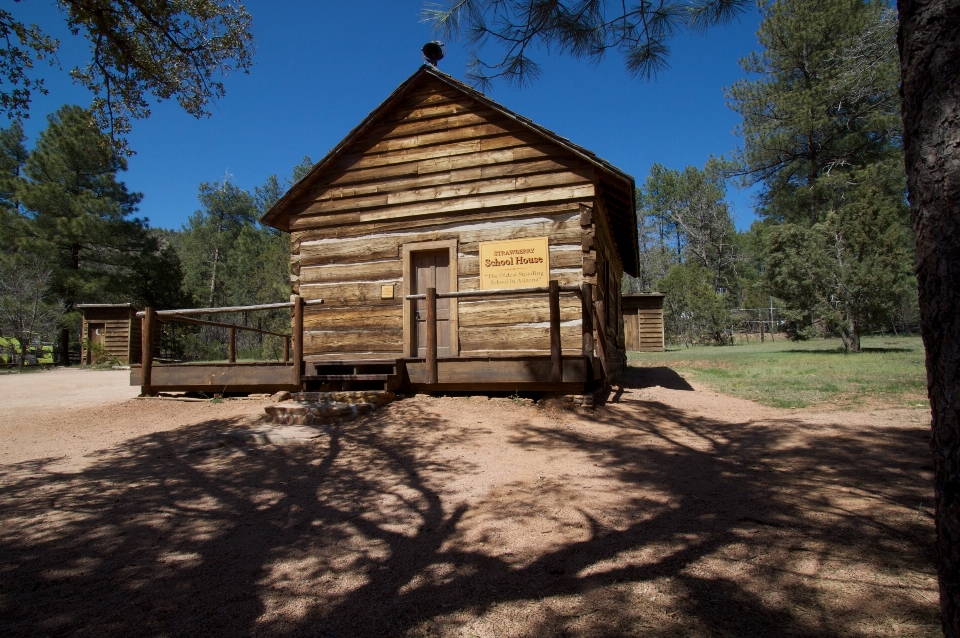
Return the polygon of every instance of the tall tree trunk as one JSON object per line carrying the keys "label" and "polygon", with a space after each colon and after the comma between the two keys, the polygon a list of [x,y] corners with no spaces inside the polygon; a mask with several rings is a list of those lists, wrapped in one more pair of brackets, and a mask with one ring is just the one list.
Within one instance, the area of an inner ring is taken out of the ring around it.
{"label": "tall tree trunk", "polygon": [[928,390],[932,415],[931,449],[933,454],[939,591],[944,635],[950,638],[960,638],[960,417],[960,226],[960,0],[898,0],[902,106],[905,158],[912,222],[915,231],[921,331],[926,351]]}

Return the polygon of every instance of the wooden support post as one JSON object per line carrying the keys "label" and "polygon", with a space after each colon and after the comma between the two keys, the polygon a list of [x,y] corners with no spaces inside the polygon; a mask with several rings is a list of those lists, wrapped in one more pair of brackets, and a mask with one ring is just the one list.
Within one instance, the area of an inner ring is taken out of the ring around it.
{"label": "wooden support post", "polygon": [[437,305],[436,288],[428,288],[426,292],[426,359],[427,384],[438,384],[437,341],[437,327],[436,323],[437,315]]}
{"label": "wooden support post", "polygon": [[141,393],[146,396],[153,396],[152,383],[152,375],[153,353],[154,330],[156,325],[154,308],[147,307],[142,321],[141,338]]}
{"label": "wooden support post", "polygon": [[290,337],[283,337],[283,362],[288,363],[290,359]]}
{"label": "wooden support post", "polygon": [[581,287],[582,338],[582,355],[588,359],[588,371],[592,372],[593,366],[594,345],[593,324],[593,287],[591,283],[587,282],[582,282]]}
{"label": "wooden support post", "polygon": [[550,279],[549,284],[550,337],[551,353],[551,383],[562,383],[562,352],[561,347],[559,281]]}
{"label": "wooden support post", "polygon": [[292,382],[294,386],[302,387],[304,337],[303,330],[303,322],[304,300],[299,295],[294,298],[292,335],[293,341],[293,377]]}
{"label": "wooden support post", "polygon": [[236,328],[228,328],[228,342],[227,357],[229,363],[236,363]]}

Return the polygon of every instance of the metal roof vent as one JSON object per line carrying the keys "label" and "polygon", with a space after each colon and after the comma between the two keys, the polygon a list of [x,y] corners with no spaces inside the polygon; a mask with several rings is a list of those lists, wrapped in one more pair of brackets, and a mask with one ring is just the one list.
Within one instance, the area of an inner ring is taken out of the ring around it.
{"label": "metal roof vent", "polygon": [[422,49],[423,60],[432,66],[437,67],[438,63],[445,55],[445,47],[443,43],[439,41],[432,41],[425,44]]}

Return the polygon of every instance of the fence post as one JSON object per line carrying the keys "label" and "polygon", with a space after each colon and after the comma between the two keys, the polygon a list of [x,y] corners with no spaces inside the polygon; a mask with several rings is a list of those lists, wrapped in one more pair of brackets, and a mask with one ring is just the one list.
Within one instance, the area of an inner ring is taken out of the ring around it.
{"label": "fence post", "polygon": [[297,294],[294,299],[293,316],[293,384],[302,390],[303,358],[304,345],[303,324],[304,300]]}
{"label": "fence post", "polygon": [[551,359],[551,383],[558,383],[562,382],[562,357],[560,328],[559,281],[550,279],[549,284],[550,337]]}
{"label": "fence post", "polygon": [[285,336],[283,339],[283,362],[288,363],[290,359],[290,337]]}
{"label": "fence post", "polygon": [[153,347],[155,320],[155,310],[151,307],[147,307],[144,312],[144,316],[142,321],[141,338],[141,393],[146,396],[153,396],[152,383]]}
{"label": "fence post", "polygon": [[592,379],[593,369],[594,340],[593,333],[593,287],[591,283],[587,282],[581,282],[582,345],[582,355],[586,358],[588,379]]}
{"label": "fence post", "polygon": [[426,362],[427,384],[438,384],[437,341],[437,327],[436,323],[437,305],[436,288],[431,287],[426,290],[426,328],[427,332],[426,337]]}
{"label": "fence post", "polygon": [[227,354],[229,363],[236,363],[236,328],[232,327],[228,329],[228,349]]}

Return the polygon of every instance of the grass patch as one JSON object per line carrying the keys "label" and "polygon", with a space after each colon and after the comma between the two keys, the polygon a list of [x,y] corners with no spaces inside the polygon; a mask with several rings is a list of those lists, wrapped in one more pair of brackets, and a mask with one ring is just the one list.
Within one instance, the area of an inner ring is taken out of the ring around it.
{"label": "grass patch", "polygon": [[686,348],[672,347],[663,353],[628,353],[629,365],[641,367],[665,366],[690,379],[701,383],[719,392],[753,400],[765,405],[783,408],[797,408],[829,404],[851,406],[874,402],[904,406],[927,406],[923,344],[920,337],[867,337],[862,340],[862,353],[845,354],[838,339],[796,342],[779,339],[775,342],[722,347],[706,346]]}

